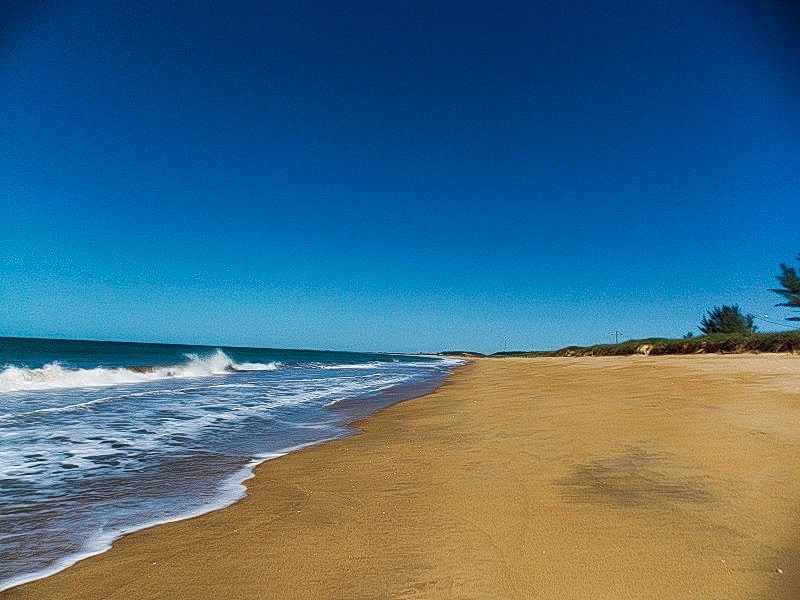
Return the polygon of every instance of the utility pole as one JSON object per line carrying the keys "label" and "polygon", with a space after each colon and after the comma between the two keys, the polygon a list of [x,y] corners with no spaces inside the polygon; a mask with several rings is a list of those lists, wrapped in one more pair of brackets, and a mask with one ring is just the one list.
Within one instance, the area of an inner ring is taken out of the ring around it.
{"label": "utility pole", "polygon": [[609,335],[613,335],[615,340],[615,344],[618,344],[619,336],[621,336],[623,332],[616,330]]}

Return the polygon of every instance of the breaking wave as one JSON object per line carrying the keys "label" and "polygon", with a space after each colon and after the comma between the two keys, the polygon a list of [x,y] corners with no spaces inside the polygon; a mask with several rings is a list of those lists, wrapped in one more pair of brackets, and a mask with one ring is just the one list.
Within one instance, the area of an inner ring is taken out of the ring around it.
{"label": "breaking wave", "polygon": [[171,378],[194,378],[228,374],[241,371],[262,371],[277,370],[281,364],[275,362],[265,363],[236,363],[221,350],[217,350],[212,355],[204,357],[193,354],[186,354],[187,362],[182,364],[165,366],[127,367],[79,369],[70,369],[57,362],[47,364],[40,368],[29,368],[10,365],[4,367],[0,372],[0,393],[36,390],[107,386],[145,382]]}

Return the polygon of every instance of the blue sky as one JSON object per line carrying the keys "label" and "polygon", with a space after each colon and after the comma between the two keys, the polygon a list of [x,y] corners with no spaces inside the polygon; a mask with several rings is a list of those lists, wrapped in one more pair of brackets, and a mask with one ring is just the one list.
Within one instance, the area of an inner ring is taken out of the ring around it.
{"label": "blue sky", "polygon": [[0,33],[0,335],[11,335],[390,351],[540,349],[611,341],[616,329],[626,338],[684,335],[712,305],[736,303],[757,316],[762,330],[778,329],[789,311],[772,306],[781,299],[770,292],[780,262],[792,262],[800,250],[800,28],[791,2],[387,2],[84,2],[6,2]]}

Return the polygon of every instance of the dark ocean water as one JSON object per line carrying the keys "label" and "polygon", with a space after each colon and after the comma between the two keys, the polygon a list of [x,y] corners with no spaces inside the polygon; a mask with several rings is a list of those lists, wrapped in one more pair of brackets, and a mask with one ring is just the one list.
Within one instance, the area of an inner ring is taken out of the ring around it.
{"label": "dark ocean water", "polygon": [[348,435],[347,423],[390,403],[422,394],[438,386],[460,361],[419,356],[107,342],[0,338],[0,589],[59,570],[85,556],[105,550],[121,534],[162,522],[184,518],[233,503],[244,494],[243,482],[257,463],[301,447]]}

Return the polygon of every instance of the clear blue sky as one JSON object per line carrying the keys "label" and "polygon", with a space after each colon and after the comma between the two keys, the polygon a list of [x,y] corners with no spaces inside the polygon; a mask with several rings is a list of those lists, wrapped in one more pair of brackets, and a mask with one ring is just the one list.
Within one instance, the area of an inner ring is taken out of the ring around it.
{"label": "clear blue sky", "polygon": [[745,311],[781,323],[791,312],[772,306],[781,299],[770,292],[780,262],[793,262],[800,249],[800,31],[793,2],[704,1],[526,2],[292,2],[121,2],[104,0],[12,2],[0,11],[0,335],[11,335],[390,351],[540,349],[611,341],[616,329],[626,338],[684,335],[712,305],[736,303]]}

